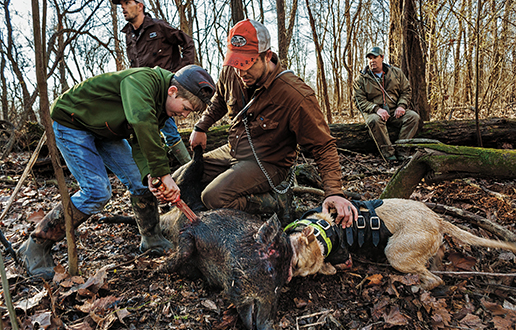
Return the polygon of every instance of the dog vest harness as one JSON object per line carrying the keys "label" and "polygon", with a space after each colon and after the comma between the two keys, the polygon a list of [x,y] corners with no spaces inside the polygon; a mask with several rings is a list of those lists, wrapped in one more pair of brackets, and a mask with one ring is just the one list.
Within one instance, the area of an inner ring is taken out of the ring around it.
{"label": "dog vest harness", "polygon": [[[370,230],[372,242],[375,247],[377,247],[380,241],[380,230],[383,223],[377,215],[375,209],[383,204],[383,200],[359,201],[355,200],[351,201],[359,212],[358,218],[352,227],[346,228],[346,239],[349,246],[353,246],[355,233],[357,233],[358,244],[361,248],[365,241],[367,229]],[[361,207],[368,209],[366,210],[361,210]]]}
{"label": "dog vest harness", "polygon": [[[286,226],[284,230],[288,234],[295,232],[300,232],[308,225],[314,227],[317,240],[324,246],[324,255],[327,261],[333,264],[342,263],[349,259],[349,252],[364,254],[373,259],[377,258],[384,255],[383,251],[391,234],[383,222],[376,213],[375,209],[383,204],[383,200],[359,201],[352,200],[352,202],[359,212],[358,220],[353,222],[353,226],[345,229],[339,225],[331,226],[325,220],[310,218],[313,214],[322,212],[322,205],[316,208],[305,212],[301,218]],[[368,210],[360,210],[360,208],[366,209]]]}

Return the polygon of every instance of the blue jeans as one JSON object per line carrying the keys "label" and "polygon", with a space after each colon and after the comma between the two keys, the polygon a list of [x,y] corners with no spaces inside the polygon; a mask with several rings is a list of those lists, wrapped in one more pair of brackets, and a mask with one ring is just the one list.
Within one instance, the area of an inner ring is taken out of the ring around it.
{"label": "blue jeans", "polygon": [[170,147],[171,146],[175,145],[177,142],[181,140],[181,137],[177,129],[177,126],[173,118],[174,117],[169,117],[166,121],[164,126],[161,130],[162,133],[164,137],[166,145]]}
{"label": "blue jeans", "polygon": [[54,121],[53,126],[57,145],[70,171],[78,182],[80,189],[71,198],[73,205],[84,214],[89,215],[101,212],[111,197],[112,191],[106,167],[114,173],[133,195],[142,195],[150,191],[142,184],[140,172],[132,156],[131,148],[126,140],[110,140],[99,138],[90,132],[69,128]]}

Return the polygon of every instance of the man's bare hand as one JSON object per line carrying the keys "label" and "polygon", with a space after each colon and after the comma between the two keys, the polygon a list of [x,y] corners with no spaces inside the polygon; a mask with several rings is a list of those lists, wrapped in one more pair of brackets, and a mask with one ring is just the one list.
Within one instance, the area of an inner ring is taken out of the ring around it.
{"label": "man's bare hand", "polygon": [[325,199],[322,205],[322,209],[323,213],[330,213],[330,210],[333,209],[337,211],[337,217],[334,221],[338,224],[341,224],[343,228],[350,227],[353,225],[353,221],[356,221],[358,217],[358,213],[356,209],[351,202],[343,197],[339,196],[330,196]]}
{"label": "man's bare hand", "polygon": [[402,117],[405,113],[406,112],[404,108],[400,106],[399,105],[395,111],[395,118],[398,118]]}
{"label": "man's bare hand", "polygon": [[386,123],[387,121],[388,120],[390,116],[388,111],[382,108],[379,108],[377,111],[377,113],[382,119],[382,121],[383,119]]}
{"label": "man's bare hand", "polygon": [[206,149],[207,141],[207,134],[204,132],[192,131],[189,140],[189,142],[192,149],[196,147],[197,145],[201,145],[203,150]]}

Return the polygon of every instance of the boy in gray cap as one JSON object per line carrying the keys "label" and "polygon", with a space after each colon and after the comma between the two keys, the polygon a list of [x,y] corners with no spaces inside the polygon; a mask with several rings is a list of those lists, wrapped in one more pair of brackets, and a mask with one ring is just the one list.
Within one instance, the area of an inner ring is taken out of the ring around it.
{"label": "boy in gray cap", "polygon": [[[186,116],[193,111],[200,112],[204,110],[215,90],[213,79],[205,70],[195,65],[188,65],[174,74],[161,68],[138,68],[103,74],[90,78],[75,86],[57,98],[51,108],[56,143],[69,169],[79,183],[80,189],[71,198],[73,223],[76,228],[91,215],[100,212],[111,197],[111,187],[106,168],[112,171],[131,192],[131,202],[141,236],[140,250],[160,255],[173,246],[163,237],[160,230],[157,198],[147,188],[153,178],[161,178],[164,189],[156,194],[161,200],[174,201],[179,195],[179,189],[171,177],[166,150],[162,146],[159,130],[170,116]],[[53,244],[65,237],[64,206],[60,203],[48,213],[18,250],[17,254],[30,275],[51,279],[54,274],[54,263],[50,251]]]}
{"label": "boy in gray cap", "polygon": [[[379,47],[374,47],[367,53],[368,65],[361,73],[354,83],[354,96],[355,104],[363,114],[371,133],[378,144],[384,158],[389,161],[393,161],[397,160],[394,148],[390,140],[387,125],[392,125],[400,127],[399,139],[410,139],[416,135],[420,118],[417,112],[412,110],[408,109],[411,99],[411,87],[407,78],[400,69],[383,62],[384,56],[383,50]],[[398,158],[403,159],[406,155],[398,154]]]}

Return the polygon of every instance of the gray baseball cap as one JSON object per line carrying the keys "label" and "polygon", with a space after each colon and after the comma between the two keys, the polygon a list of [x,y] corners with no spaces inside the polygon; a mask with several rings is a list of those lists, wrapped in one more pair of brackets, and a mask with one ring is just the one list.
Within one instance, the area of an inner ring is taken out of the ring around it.
{"label": "gray baseball cap", "polygon": [[383,56],[384,54],[383,50],[379,47],[372,47],[369,52],[366,54],[366,58],[370,55],[379,56]]}
{"label": "gray baseball cap", "polygon": [[[135,2],[140,3],[142,3],[145,7],[145,3],[144,0],[134,0]],[[112,0],[113,3],[118,5],[119,3],[120,5],[121,0]]]}
{"label": "gray baseball cap", "polygon": [[196,65],[188,65],[178,70],[174,75],[174,77],[178,83],[190,92],[201,99],[205,104],[211,105],[210,98],[214,95],[215,89],[215,84],[212,78],[208,73],[208,72],[201,67]]}

